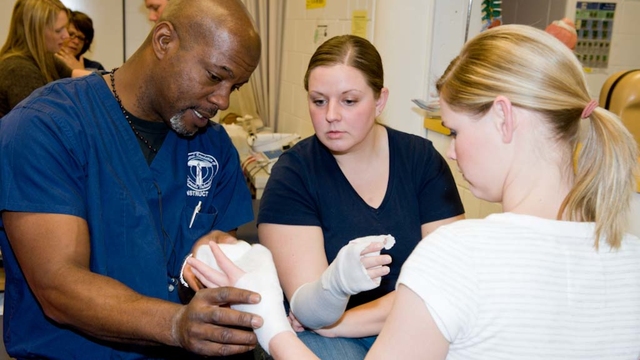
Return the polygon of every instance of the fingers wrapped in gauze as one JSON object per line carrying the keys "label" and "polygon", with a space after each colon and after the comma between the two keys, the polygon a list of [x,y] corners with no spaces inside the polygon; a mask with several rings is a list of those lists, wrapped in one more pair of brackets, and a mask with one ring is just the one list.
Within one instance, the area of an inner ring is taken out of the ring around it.
{"label": "fingers wrapped in gauze", "polygon": [[[218,244],[227,257],[246,273],[235,282],[235,287],[253,291],[261,295],[261,301],[257,304],[231,304],[232,309],[256,314],[262,317],[264,321],[263,326],[254,330],[261,346],[269,353],[269,341],[279,333],[287,331],[294,332],[287,318],[283,303],[284,299],[271,253],[267,248],[259,244],[250,245],[242,240],[235,244]],[[206,263],[213,268],[221,271],[209,246],[204,246],[199,248],[196,254],[196,258]]]}
{"label": "fingers wrapped in gauze", "polygon": [[373,289],[380,285],[381,277],[372,279],[362,263],[362,256],[375,256],[380,255],[380,251],[370,253],[362,255],[363,250],[374,242],[383,242],[386,249],[390,249],[396,242],[392,235],[379,235],[359,238],[352,240],[339,251],[335,259],[323,273],[319,280],[305,284],[298,288],[291,299],[291,310],[297,318],[303,325],[312,329],[316,329],[333,324],[341,317],[345,310],[350,296],[365,291]]}

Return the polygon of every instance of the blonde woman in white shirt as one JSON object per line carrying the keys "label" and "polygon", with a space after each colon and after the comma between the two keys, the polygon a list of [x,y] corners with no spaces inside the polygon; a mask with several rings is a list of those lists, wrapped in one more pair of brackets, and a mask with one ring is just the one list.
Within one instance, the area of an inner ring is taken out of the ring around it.
{"label": "blonde woman in white shirt", "polygon": [[[502,204],[505,212],[479,220],[463,220],[441,227],[423,239],[403,266],[392,311],[366,359],[640,359],[640,239],[625,232],[637,172],[637,144],[617,116],[602,108],[590,98],[581,64],[564,44],[545,32],[523,25],[504,25],[484,32],[468,42],[437,83],[442,109],[443,124],[453,132],[448,156],[457,162],[475,197]],[[265,341],[275,359],[312,359],[290,331],[281,331]],[[232,273],[226,272],[245,281],[255,277],[255,271]],[[265,317],[265,329],[275,322]]]}

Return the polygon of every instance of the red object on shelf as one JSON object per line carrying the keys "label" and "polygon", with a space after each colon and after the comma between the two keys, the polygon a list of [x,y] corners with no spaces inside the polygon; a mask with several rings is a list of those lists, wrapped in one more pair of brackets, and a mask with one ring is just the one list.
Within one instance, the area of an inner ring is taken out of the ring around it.
{"label": "red object on shelf", "polygon": [[572,50],[574,50],[577,43],[577,33],[575,25],[573,21],[567,18],[563,18],[562,20],[557,20],[548,25],[545,31],[558,39],[562,42]]}

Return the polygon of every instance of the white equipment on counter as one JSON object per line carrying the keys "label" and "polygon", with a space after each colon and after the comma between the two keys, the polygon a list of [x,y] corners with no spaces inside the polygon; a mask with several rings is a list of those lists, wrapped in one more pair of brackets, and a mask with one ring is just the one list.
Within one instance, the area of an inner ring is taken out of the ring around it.
{"label": "white equipment on counter", "polygon": [[296,142],[300,140],[300,136],[295,133],[291,134],[285,133],[257,133],[248,137],[247,141],[252,150],[256,152],[261,152],[277,150],[283,151],[293,146]]}
{"label": "white equipment on counter", "polygon": [[270,173],[273,165],[281,154],[295,144],[300,138],[299,134],[277,133],[259,133],[248,136],[247,141],[251,149],[251,153],[259,164],[266,166],[266,172]]}
{"label": "white equipment on counter", "polygon": [[250,185],[255,191],[255,195],[256,199],[260,199],[273,165],[281,154],[300,140],[299,134],[277,133],[273,133],[271,128],[264,127],[261,120],[246,115],[243,117],[238,117],[235,124],[223,124],[239,154],[243,171]]}

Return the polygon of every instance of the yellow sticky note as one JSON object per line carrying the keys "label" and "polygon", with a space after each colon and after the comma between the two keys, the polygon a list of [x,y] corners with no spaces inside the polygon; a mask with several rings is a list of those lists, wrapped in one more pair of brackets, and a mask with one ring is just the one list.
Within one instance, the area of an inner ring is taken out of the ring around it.
{"label": "yellow sticky note", "polygon": [[326,5],[326,0],[306,0],[306,9],[311,9],[324,8]]}
{"label": "yellow sticky note", "polygon": [[367,19],[368,15],[366,10],[354,10],[352,16],[352,21],[351,34],[354,35],[359,36],[363,38],[367,38]]}

